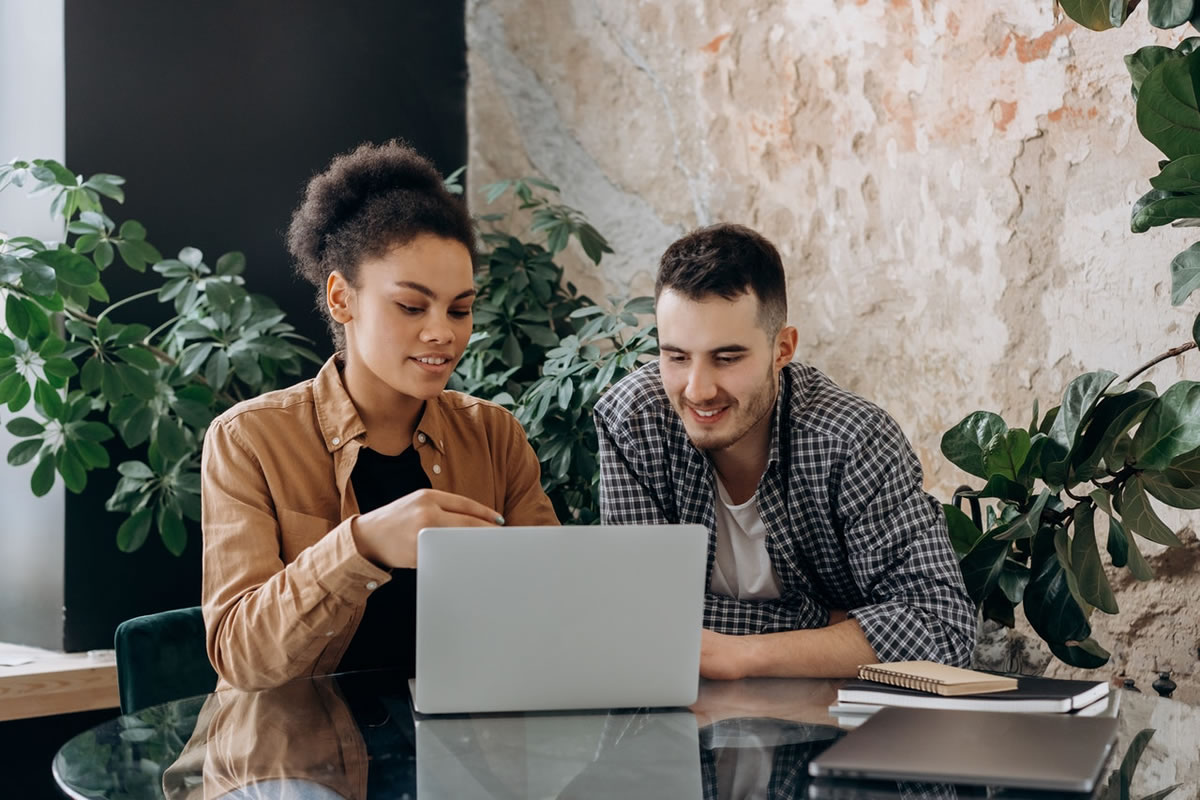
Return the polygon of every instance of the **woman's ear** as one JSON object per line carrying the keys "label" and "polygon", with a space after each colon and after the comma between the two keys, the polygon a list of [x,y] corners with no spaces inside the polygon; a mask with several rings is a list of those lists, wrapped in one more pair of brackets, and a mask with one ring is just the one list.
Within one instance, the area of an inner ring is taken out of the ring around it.
{"label": "woman's ear", "polygon": [[326,300],[330,315],[337,322],[344,325],[354,319],[353,311],[354,289],[342,273],[335,270],[327,277],[326,292]]}

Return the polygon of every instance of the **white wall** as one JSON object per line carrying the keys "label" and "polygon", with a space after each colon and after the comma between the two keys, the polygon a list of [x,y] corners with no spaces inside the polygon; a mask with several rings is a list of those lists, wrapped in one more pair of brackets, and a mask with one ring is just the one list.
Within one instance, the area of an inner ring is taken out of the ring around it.
{"label": "white wall", "polygon": [[[0,429],[0,640],[58,649],[62,648],[63,560],[64,509],[61,482],[45,497],[38,499],[28,490],[33,464],[13,469],[4,458],[16,439]],[[63,0],[0,0],[0,160],[43,158],[64,159],[65,137],[64,18]],[[0,194],[0,231],[51,239],[57,234],[48,212],[48,197],[28,198],[21,190],[11,187]],[[0,422],[7,423],[14,415],[0,408]]]}

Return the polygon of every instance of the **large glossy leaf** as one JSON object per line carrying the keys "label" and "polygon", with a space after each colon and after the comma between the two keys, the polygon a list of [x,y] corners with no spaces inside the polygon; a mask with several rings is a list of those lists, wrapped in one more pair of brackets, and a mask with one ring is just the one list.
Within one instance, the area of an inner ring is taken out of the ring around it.
{"label": "large glossy leaf", "polygon": [[1114,535],[1113,529],[1116,528],[1116,535],[1124,539],[1127,543],[1127,561],[1126,565],[1135,579],[1145,582],[1151,580],[1154,575],[1153,569],[1143,555],[1135,539],[1126,533],[1123,525],[1117,519],[1110,517],[1110,537]]}
{"label": "large glossy leaf", "polygon": [[1132,209],[1130,226],[1133,233],[1143,233],[1154,227],[1166,225],[1181,219],[1193,219],[1200,218],[1200,195],[1179,195],[1172,193],[1166,193],[1156,189],[1150,191],[1136,202]]}
{"label": "large glossy leaf", "polygon": [[1177,193],[1200,193],[1200,155],[1187,155],[1169,162],[1161,169],[1160,174],[1149,180],[1154,189]]}
{"label": "large glossy leaf", "polygon": [[1085,601],[1107,613],[1115,615],[1118,611],[1117,603],[1103,566],[1096,540],[1094,526],[1094,506],[1088,502],[1082,502],[1076,506],[1073,513],[1074,531],[1071,541],[1071,567],[1074,571],[1079,593]]}
{"label": "large glossy leaf", "polygon": [[1142,537],[1157,543],[1170,546],[1179,546],[1183,544],[1154,511],[1146,494],[1143,481],[1140,475],[1134,474],[1126,483],[1121,493],[1120,514],[1125,526]]}
{"label": "large glossy leaf", "polygon": [[[1173,305],[1177,306],[1183,303],[1200,284],[1200,241],[1175,256],[1171,263],[1171,277],[1172,281],[1171,300]],[[1200,324],[1200,316],[1197,323]]]}
{"label": "large glossy leaf", "polygon": [[971,550],[982,535],[981,531],[977,528],[969,517],[953,505],[943,504],[942,508],[946,517],[950,541],[957,557],[961,560]]}
{"label": "large glossy leaf", "polygon": [[996,588],[1009,548],[1009,543],[986,535],[979,539],[967,555],[961,559],[960,567],[968,593],[978,606]]}
{"label": "large glossy leaf", "polygon": [[961,469],[970,474],[985,480],[989,477],[987,471],[985,461],[986,449],[995,436],[1003,436],[1008,430],[1005,422],[995,413],[984,411],[977,411],[967,416],[944,435],[941,441],[941,449],[944,456]]}
{"label": "large glossy leaf", "polygon": [[124,552],[132,552],[141,547],[148,535],[152,519],[152,511],[148,508],[144,508],[132,514],[119,528],[117,535],[117,547]]}
{"label": "large glossy leaf", "polygon": [[1111,655],[1093,639],[1089,638],[1074,645],[1060,643],[1048,642],[1051,652],[1063,662],[1076,667],[1086,669],[1096,669],[1108,663]]}
{"label": "large glossy leaf", "polygon": [[1194,14],[1194,0],[1147,0],[1147,17],[1151,25],[1163,29],[1169,29],[1185,24]]}
{"label": "large glossy leaf", "polygon": [[1020,429],[1013,429],[1004,434],[995,435],[985,448],[984,459],[985,471],[989,479],[998,476],[1015,481],[1030,449],[1030,437],[1026,430]]}
{"label": "large glossy leaf", "polygon": [[1194,134],[1200,127],[1200,114],[1192,81],[1189,62],[1200,57],[1194,52],[1183,58],[1166,59],[1151,70],[1142,83],[1137,99],[1136,116],[1138,127],[1144,137],[1171,159],[1200,153],[1200,138]]}
{"label": "large glossy leaf", "polygon": [[59,280],[72,286],[85,287],[95,283],[99,276],[99,272],[95,265],[88,259],[69,250],[47,250],[37,256],[54,268]]}
{"label": "large glossy leaf", "polygon": [[996,538],[1005,541],[1021,540],[1035,536],[1039,530],[1042,513],[1051,495],[1048,489],[1043,489],[1029,510],[1019,516],[1001,532],[997,534]]}
{"label": "large glossy leaf", "polygon": [[1168,505],[1177,508],[1191,510],[1200,509],[1200,486],[1194,486],[1187,488],[1180,487],[1171,481],[1168,471],[1160,472],[1152,472],[1148,471],[1142,473],[1142,479],[1146,490],[1149,494]]}
{"label": "large glossy leaf", "polygon": [[[1070,454],[1075,448],[1080,431],[1103,393],[1116,377],[1115,373],[1105,370],[1082,374],[1071,381],[1064,392],[1062,403],[1049,431],[1049,439],[1059,446],[1057,450],[1043,449],[1042,454],[1043,476],[1048,484],[1060,487],[1067,482]],[[1060,458],[1056,456],[1066,450],[1066,455]]]}
{"label": "large glossy leaf", "polygon": [[1118,395],[1102,397],[1096,405],[1092,416],[1071,457],[1074,475],[1078,480],[1087,481],[1101,474],[1101,462],[1106,460],[1116,439],[1133,427],[1157,397],[1152,383],[1144,383],[1135,389]]}
{"label": "large glossy leaf", "polygon": [[1040,553],[1035,552],[1033,575],[1025,590],[1023,604],[1026,616],[1036,632],[1049,644],[1083,641],[1090,636],[1090,628],[1085,615],[1070,590],[1065,573],[1050,543],[1048,553],[1043,545]]}
{"label": "large glossy leaf", "polygon": [[998,580],[998,587],[1012,604],[1019,604],[1023,598],[1024,591],[1031,577],[1029,568],[1010,559],[1006,559],[1003,569]]}
{"label": "large glossy leaf", "polygon": [[1116,519],[1109,515],[1109,528],[1106,546],[1113,566],[1118,568],[1125,567],[1129,562],[1129,556],[1130,544],[1122,526]]}
{"label": "large glossy leaf", "polygon": [[1058,0],[1059,5],[1067,16],[1077,23],[1094,31],[1103,31],[1113,27],[1110,16],[1109,0]]}
{"label": "large glossy leaf", "polygon": [[1135,100],[1137,99],[1141,86],[1148,74],[1161,63],[1169,59],[1182,57],[1182,55],[1171,48],[1157,45],[1149,45],[1141,48],[1135,52],[1124,56],[1124,62],[1131,79],[1131,92]]}
{"label": "large glossy leaf", "polygon": [[1132,453],[1135,467],[1149,470],[1164,469],[1177,457],[1200,447],[1200,382],[1190,381],[1180,381],[1166,390],[1160,398],[1151,405],[1134,436]]}

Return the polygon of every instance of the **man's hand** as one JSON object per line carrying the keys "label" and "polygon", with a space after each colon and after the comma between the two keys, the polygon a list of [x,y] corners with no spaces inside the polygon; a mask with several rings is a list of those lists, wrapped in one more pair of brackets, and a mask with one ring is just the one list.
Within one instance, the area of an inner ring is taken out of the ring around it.
{"label": "man's hand", "polygon": [[700,673],[702,677],[718,680],[736,680],[750,676],[748,661],[748,648],[750,637],[727,635],[704,629],[702,631],[700,665]]}
{"label": "man's hand", "polygon": [[423,489],[407,495],[357,518],[352,527],[356,547],[362,556],[386,568],[415,568],[417,557],[417,535],[421,529],[436,527],[485,527],[503,524],[503,519],[497,511],[469,498],[439,490]]}

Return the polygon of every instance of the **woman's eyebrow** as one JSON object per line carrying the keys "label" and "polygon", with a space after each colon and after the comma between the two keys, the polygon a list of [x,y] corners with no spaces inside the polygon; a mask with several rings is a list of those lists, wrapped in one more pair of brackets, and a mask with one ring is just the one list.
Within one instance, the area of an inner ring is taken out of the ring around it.
{"label": "woman's eyebrow", "polygon": [[[411,281],[395,281],[394,285],[399,287],[411,289],[427,296],[432,299],[437,299],[437,293],[429,287],[419,283]],[[458,300],[468,298],[476,295],[476,289],[472,288],[459,293],[452,300]]]}

